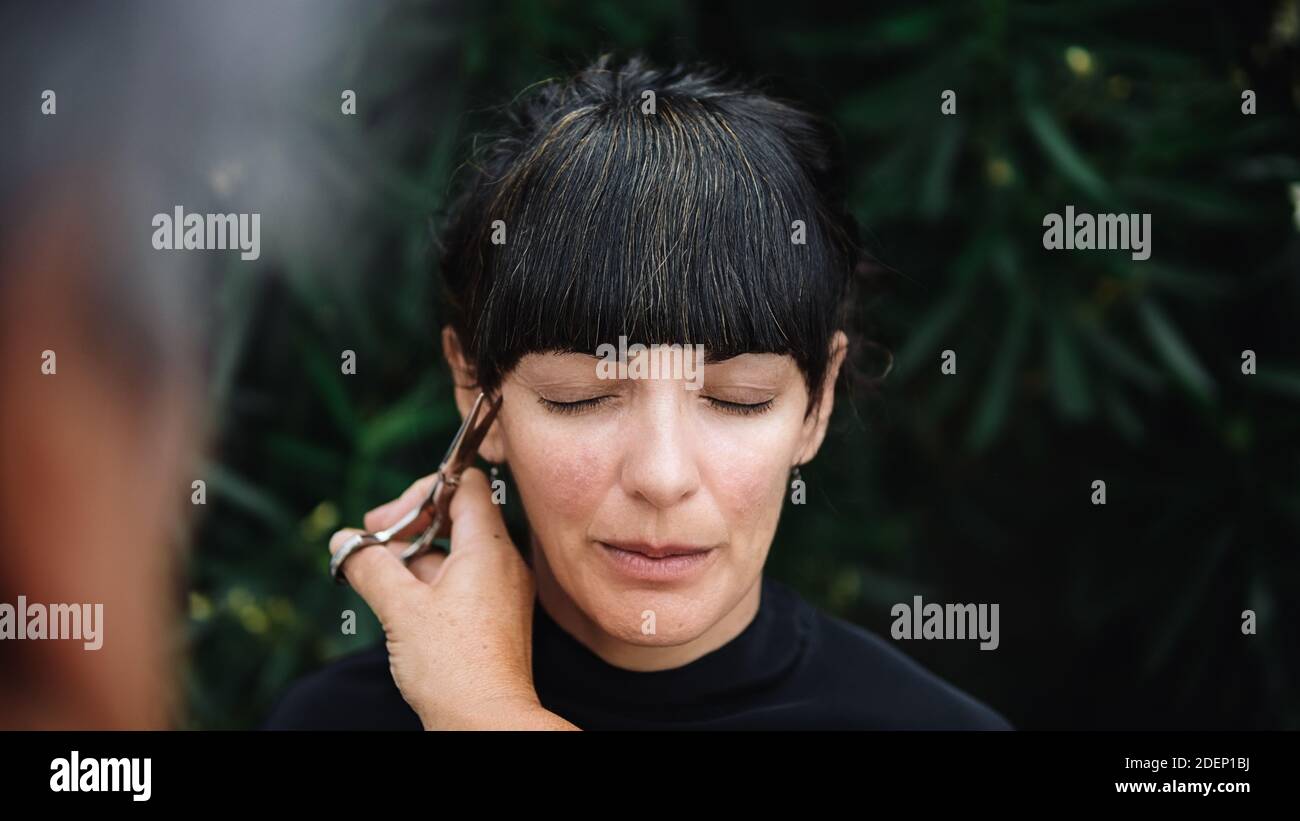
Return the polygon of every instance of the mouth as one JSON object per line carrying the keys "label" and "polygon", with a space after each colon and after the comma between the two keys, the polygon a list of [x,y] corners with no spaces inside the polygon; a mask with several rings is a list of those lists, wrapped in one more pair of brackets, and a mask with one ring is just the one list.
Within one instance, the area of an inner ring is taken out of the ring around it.
{"label": "mouth", "polygon": [[623,575],[643,581],[668,581],[685,579],[699,572],[710,563],[717,552],[715,548],[673,544],[654,544],[630,542],[600,542],[598,544],[615,569]]}

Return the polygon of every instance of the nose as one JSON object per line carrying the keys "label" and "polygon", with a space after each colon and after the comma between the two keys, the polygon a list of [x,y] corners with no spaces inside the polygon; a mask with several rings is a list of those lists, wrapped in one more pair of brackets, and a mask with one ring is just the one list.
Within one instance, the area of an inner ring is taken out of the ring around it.
{"label": "nose", "polygon": [[680,395],[684,392],[678,386],[677,390],[656,390],[654,396],[638,395],[638,410],[631,417],[634,421],[632,428],[626,431],[627,448],[622,471],[623,489],[630,495],[642,498],[657,508],[666,509],[691,496],[700,485],[690,413]]}

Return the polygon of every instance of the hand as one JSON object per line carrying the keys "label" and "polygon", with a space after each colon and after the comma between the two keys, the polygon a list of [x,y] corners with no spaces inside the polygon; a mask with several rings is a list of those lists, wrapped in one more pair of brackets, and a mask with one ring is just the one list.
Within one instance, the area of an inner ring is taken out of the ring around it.
{"label": "hand", "polygon": [[[398,556],[410,542],[396,542],[357,550],[342,568],[350,584],[376,613],[385,631],[391,673],[402,694],[427,729],[476,729],[577,728],[540,706],[532,679],[532,622],[535,588],[532,573],[510,540],[497,507],[491,501],[488,480],[481,470],[466,469],[451,505],[451,554],[430,553],[404,565]],[[432,474],[417,481],[396,500],[367,513],[364,524],[372,532],[391,525],[426,497],[435,478]],[[356,531],[344,528],[330,539],[331,554]],[[426,512],[402,536],[418,535],[431,520]]]}

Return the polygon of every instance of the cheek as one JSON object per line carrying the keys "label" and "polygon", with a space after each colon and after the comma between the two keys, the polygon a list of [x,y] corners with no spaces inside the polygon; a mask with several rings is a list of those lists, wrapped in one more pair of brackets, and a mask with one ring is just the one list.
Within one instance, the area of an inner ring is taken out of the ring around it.
{"label": "cheek", "polygon": [[600,436],[576,426],[568,429],[543,419],[527,418],[503,427],[511,472],[529,509],[530,519],[538,530],[547,530],[545,522],[569,519],[586,519],[599,505],[611,481],[613,448],[606,446]]}
{"label": "cheek", "polygon": [[798,419],[779,415],[765,420],[743,420],[746,424],[731,423],[712,430],[705,450],[710,454],[707,460],[708,483],[712,494],[737,529],[764,528],[780,509],[778,502],[785,490],[801,428]]}
{"label": "cheek", "polygon": [[730,456],[723,464],[715,464],[710,473],[712,494],[736,527],[754,519],[760,511],[770,507],[775,486],[774,477],[779,475],[771,460],[762,458],[757,454]]}

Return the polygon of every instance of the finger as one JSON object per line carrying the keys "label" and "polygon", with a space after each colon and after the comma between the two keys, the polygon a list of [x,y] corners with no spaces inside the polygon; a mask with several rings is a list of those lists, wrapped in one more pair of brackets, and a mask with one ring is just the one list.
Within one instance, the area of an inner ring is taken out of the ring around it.
{"label": "finger", "polygon": [[[387,549],[375,549],[371,546],[358,549],[347,558],[341,570],[349,583],[383,622],[391,612],[395,602],[417,583],[416,578],[393,552]],[[350,528],[346,528],[336,532],[331,538],[329,548],[332,556],[350,538],[360,531]]]}
{"label": "finger", "polygon": [[[366,513],[363,522],[366,529],[375,532],[390,527],[403,517],[410,510],[424,501],[432,488],[437,475],[433,473],[416,480],[397,498]],[[409,535],[428,526],[431,521],[431,515],[425,510],[399,535]]]}
{"label": "finger", "polygon": [[[446,556],[442,551],[434,550],[406,562],[406,567],[417,579],[426,584],[432,583],[436,577]],[[402,555],[410,546],[410,542],[393,540],[384,545],[392,554],[400,560]]]}
{"label": "finger", "polygon": [[459,486],[451,502],[450,515],[452,520],[451,539],[453,553],[485,547],[510,547],[511,543],[499,506],[492,502],[490,486],[486,474],[475,468],[469,468],[461,476]]}

